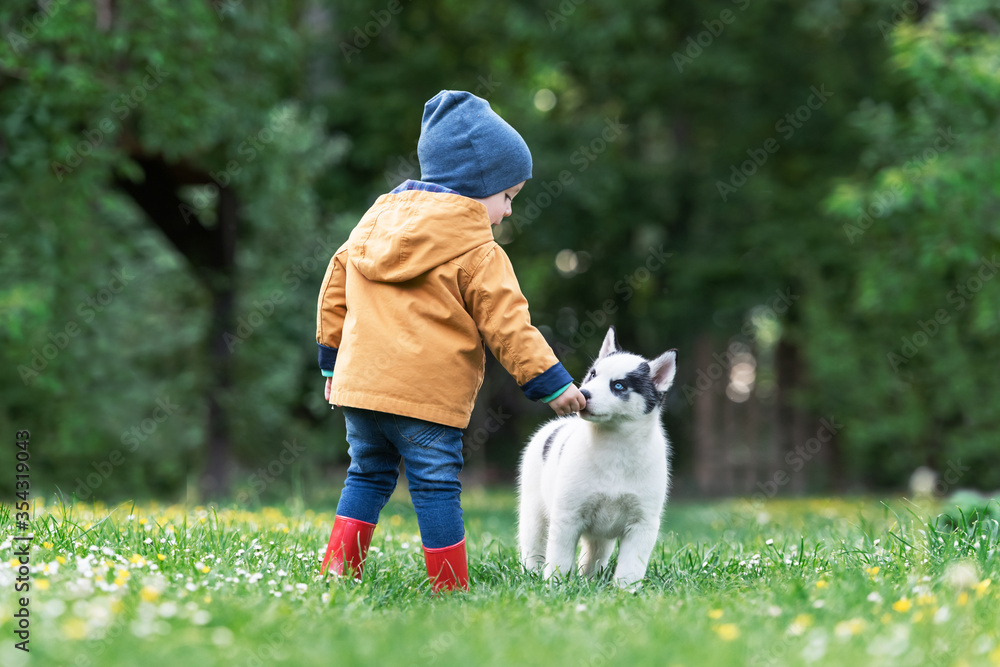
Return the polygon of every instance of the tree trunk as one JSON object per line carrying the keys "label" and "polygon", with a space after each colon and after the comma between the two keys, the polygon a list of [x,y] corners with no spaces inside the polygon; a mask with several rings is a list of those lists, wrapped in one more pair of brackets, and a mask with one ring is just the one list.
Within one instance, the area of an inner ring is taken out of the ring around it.
{"label": "tree trunk", "polygon": [[217,274],[212,282],[212,314],[208,341],[211,375],[208,385],[207,403],[208,409],[206,464],[201,484],[202,490],[208,497],[214,497],[227,493],[229,488],[229,471],[231,455],[231,440],[228,419],[228,401],[231,395],[233,356],[226,337],[235,331],[235,248],[239,217],[238,202],[235,194],[230,188],[221,188],[217,204],[217,224],[215,230],[219,236],[223,262],[227,270]]}
{"label": "tree trunk", "polygon": [[[695,478],[700,492],[706,496],[715,492],[715,482],[717,451],[715,433],[715,421],[714,410],[716,398],[713,385],[703,391],[699,389],[694,397],[695,442],[694,453]],[[713,362],[711,337],[707,334],[699,334],[695,344],[695,369],[707,370]]]}
{"label": "tree trunk", "polygon": [[227,412],[232,379],[232,356],[226,341],[227,334],[232,335],[236,329],[235,306],[236,292],[235,269],[235,247],[239,224],[239,205],[236,193],[228,188],[220,188],[216,211],[216,225],[207,227],[192,206],[180,198],[178,189],[184,185],[213,183],[207,173],[186,165],[168,163],[161,157],[135,153],[131,156],[143,169],[144,177],[139,183],[117,175],[114,180],[116,187],[130,196],[156,226],[187,261],[193,273],[209,294],[212,309],[206,351],[209,361],[209,377],[205,385],[207,412],[205,467],[201,482],[202,493],[208,496],[220,496],[228,491],[228,473],[231,455],[231,438]]}

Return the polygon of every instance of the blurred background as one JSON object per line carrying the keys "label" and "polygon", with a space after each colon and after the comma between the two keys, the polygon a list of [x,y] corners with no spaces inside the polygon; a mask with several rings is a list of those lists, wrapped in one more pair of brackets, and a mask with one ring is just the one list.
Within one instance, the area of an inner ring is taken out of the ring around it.
{"label": "blurred background", "polygon": [[[246,505],[294,497],[333,502],[347,461],[342,415],[324,404],[314,336],[317,294],[328,260],[372,201],[407,178],[419,178],[416,148],[423,102],[442,89],[464,89],[482,96],[525,137],[534,155],[534,174],[496,235],[513,261],[536,323],[578,381],[613,323],[625,348],[649,357],[677,347],[680,370],[663,417],[674,445],[674,494],[688,497],[785,495],[903,490],[915,478],[938,493],[1000,486],[1000,279],[1000,6],[979,0],[644,1],[572,0],[510,3],[168,0],[7,0],[0,9],[0,427],[12,448],[16,429],[31,429],[33,493],[60,491],[81,498],[233,499]],[[522,443],[552,411],[527,399],[493,359],[466,440],[466,485],[511,483]]]}

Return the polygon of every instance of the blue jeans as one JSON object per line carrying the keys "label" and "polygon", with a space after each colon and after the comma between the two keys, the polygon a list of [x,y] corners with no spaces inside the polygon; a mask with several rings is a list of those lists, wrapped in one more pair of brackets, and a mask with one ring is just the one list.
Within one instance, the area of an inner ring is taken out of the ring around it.
{"label": "blue jeans", "polygon": [[463,466],[461,429],[408,417],[363,409],[344,407],[351,463],[337,510],[338,515],[374,524],[395,488],[401,459],[405,461],[405,469],[411,497],[417,516],[423,547],[434,548],[453,546],[464,538],[464,526],[460,501],[461,487],[458,476]]}

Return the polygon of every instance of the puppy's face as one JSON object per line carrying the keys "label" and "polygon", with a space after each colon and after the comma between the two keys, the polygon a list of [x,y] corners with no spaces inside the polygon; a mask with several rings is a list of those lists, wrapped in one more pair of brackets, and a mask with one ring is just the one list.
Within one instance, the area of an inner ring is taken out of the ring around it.
{"label": "puppy's face", "polygon": [[610,328],[598,358],[588,372],[581,387],[581,391],[587,399],[587,407],[579,413],[583,418],[596,423],[624,420],[637,419],[654,411],[659,407],[663,394],[673,382],[676,370],[676,351],[670,350],[650,362],[639,356],[622,351],[615,339],[614,329]]}

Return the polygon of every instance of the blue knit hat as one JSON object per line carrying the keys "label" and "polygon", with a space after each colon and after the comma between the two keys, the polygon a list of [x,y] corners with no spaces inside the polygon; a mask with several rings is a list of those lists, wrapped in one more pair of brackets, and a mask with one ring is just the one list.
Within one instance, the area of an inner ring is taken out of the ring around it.
{"label": "blue knit hat", "polygon": [[425,104],[417,150],[422,179],[455,190],[463,196],[481,198],[501,192],[532,177],[532,161],[530,152],[523,138],[505,121],[491,109],[487,101],[468,92],[443,90]]}

